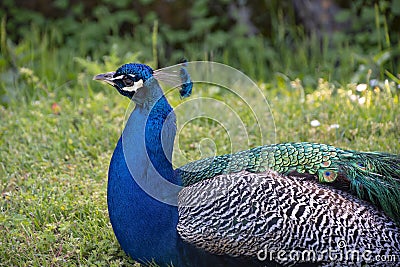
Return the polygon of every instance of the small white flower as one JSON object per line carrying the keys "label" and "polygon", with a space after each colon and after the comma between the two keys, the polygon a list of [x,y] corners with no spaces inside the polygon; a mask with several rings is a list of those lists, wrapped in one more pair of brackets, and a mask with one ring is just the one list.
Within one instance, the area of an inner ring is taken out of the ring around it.
{"label": "small white flower", "polygon": [[312,120],[310,123],[312,127],[317,127],[321,125],[321,123],[317,120]]}
{"label": "small white flower", "polygon": [[329,129],[337,129],[341,126],[338,124],[333,124],[329,126]]}
{"label": "small white flower", "polygon": [[386,87],[389,87],[389,80],[387,79],[385,79],[384,83]]}
{"label": "small white flower", "polygon": [[362,97],[358,99],[358,103],[361,105],[365,104],[366,100],[366,98],[364,97]]}
{"label": "small white flower", "polygon": [[356,101],[357,100],[357,96],[352,94],[351,96],[350,94],[350,100],[352,101]]}
{"label": "small white flower", "polygon": [[362,92],[366,90],[367,88],[367,84],[358,84],[356,88],[356,89],[358,92]]}

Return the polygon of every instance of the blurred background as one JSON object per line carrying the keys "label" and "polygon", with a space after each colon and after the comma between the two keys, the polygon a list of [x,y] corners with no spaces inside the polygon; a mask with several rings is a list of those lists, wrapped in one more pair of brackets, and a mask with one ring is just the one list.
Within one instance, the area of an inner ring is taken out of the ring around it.
{"label": "blurred background", "polygon": [[335,0],[278,0],[250,1],[242,0],[232,1],[220,0],[216,1],[152,0],[129,1],[93,0],[84,1],[70,0],[31,0],[2,0],[0,6],[0,16],[2,20],[2,54],[0,60],[2,66],[17,64],[22,56],[23,48],[13,51],[13,47],[29,42],[31,47],[37,50],[31,56],[35,57],[40,54],[40,48],[55,50],[78,57],[102,60],[104,56],[116,53],[120,58],[129,53],[137,53],[139,61],[152,62],[152,67],[157,68],[174,64],[184,57],[190,60],[211,60],[225,63],[242,70],[254,79],[263,80],[272,79],[277,72],[283,73],[291,79],[298,77],[305,82],[312,82],[316,76],[330,80],[360,82],[371,69],[370,79],[384,79],[386,71],[395,76],[399,69],[400,43],[400,0],[357,0],[353,1]]}

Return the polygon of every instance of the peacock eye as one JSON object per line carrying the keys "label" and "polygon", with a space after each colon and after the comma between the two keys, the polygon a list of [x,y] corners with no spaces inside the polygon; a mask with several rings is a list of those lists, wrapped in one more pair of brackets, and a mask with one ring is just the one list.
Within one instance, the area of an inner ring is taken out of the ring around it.
{"label": "peacock eye", "polygon": [[134,81],[129,77],[128,76],[124,76],[122,80],[124,84],[124,85],[129,87],[134,85]]}

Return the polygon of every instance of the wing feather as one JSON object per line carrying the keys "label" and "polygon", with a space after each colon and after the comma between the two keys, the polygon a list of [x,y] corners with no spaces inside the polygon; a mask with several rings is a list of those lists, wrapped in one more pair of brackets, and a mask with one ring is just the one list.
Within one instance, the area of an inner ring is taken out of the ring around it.
{"label": "wing feather", "polygon": [[[301,259],[283,259],[277,258],[277,251],[300,253],[310,251],[317,253],[319,263],[327,263],[331,261],[326,253],[326,249],[337,250],[342,241],[347,245],[344,249],[362,251],[368,249],[372,251],[372,255],[400,255],[400,232],[393,220],[367,202],[343,191],[332,189],[313,180],[282,176],[272,171],[256,174],[244,171],[237,173],[214,177],[184,188],[179,195],[179,222],[177,228],[179,235],[185,241],[214,254],[254,258],[267,256],[281,264],[290,266],[302,261]],[[345,265],[352,263],[344,261]]]}

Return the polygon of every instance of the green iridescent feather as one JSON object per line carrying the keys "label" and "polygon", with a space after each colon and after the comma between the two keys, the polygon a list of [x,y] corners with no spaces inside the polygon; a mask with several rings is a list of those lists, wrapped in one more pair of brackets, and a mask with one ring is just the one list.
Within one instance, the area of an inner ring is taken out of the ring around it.
{"label": "green iridescent feather", "polygon": [[195,161],[181,167],[177,172],[181,179],[184,186],[189,186],[205,179],[209,179],[221,174],[237,173],[244,170],[257,173],[271,169],[283,174],[313,176],[323,183],[327,183],[336,188],[352,192],[362,199],[368,200],[380,207],[399,224],[400,222],[400,155],[375,152],[360,152],[349,150],[345,150],[328,145],[315,143],[302,142],[300,143],[287,143],[262,146],[232,154],[218,156]]}

